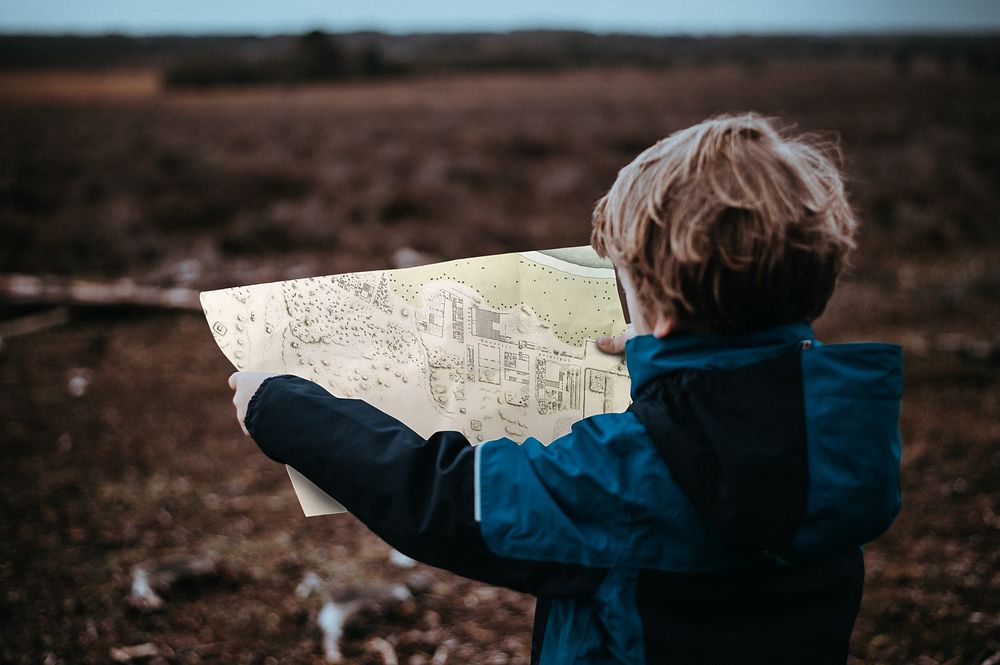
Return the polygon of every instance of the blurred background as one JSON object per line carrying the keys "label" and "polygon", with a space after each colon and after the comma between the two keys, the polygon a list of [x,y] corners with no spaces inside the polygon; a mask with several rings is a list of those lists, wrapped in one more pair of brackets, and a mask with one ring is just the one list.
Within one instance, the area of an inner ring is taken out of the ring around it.
{"label": "blurred background", "polygon": [[605,6],[388,2],[346,7],[324,2],[7,2],[0,12],[0,659],[14,663],[171,662],[527,663],[533,602],[525,596],[468,581],[400,558],[349,515],[303,519],[286,474],[242,436],[233,418],[227,366],[197,306],[197,290],[502,252],[587,244],[591,206],[638,151],[671,132],[719,113],[753,110],[840,140],[850,195],[863,223],[856,261],[816,330],[825,341],[884,340],[905,346],[903,513],[890,531],[868,547],[866,593],[851,645],[851,663],[1000,664],[1000,5],[987,1],[929,2],[620,2]]}

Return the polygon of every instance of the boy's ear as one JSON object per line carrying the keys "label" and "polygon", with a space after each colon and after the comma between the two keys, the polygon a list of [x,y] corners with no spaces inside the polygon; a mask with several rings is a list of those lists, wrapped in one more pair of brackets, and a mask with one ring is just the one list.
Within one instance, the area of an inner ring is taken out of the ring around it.
{"label": "boy's ear", "polygon": [[663,338],[671,334],[675,329],[676,323],[674,318],[660,315],[653,327],[652,334],[657,338]]}

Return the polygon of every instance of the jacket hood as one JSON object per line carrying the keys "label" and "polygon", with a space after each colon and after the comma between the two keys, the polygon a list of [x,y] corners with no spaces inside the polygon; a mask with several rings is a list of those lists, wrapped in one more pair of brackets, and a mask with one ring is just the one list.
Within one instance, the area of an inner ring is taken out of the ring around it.
{"label": "jacket hood", "polygon": [[898,422],[902,383],[902,354],[898,346],[874,343],[824,345],[814,340],[812,328],[804,322],[741,335],[679,333],[660,340],[649,334],[628,341],[625,356],[632,378],[633,411],[643,422],[677,483],[702,513],[742,546],[794,554],[810,554],[838,546],[868,542],[887,529],[900,509],[899,473],[900,445]]}

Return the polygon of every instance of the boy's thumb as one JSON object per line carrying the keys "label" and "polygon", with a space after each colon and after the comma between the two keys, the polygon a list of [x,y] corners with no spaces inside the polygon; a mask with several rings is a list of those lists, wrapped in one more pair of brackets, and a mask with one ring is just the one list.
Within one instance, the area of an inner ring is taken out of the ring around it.
{"label": "boy's thumb", "polygon": [[625,335],[615,337],[607,336],[602,336],[597,339],[596,343],[600,350],[609,354],[621,354],[624,350]]}

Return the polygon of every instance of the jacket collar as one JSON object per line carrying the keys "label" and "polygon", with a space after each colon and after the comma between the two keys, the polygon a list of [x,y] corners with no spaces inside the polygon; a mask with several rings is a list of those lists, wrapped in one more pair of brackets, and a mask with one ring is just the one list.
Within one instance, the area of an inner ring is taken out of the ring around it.
{"label": "jacket collar", "polygon": [[731,334],[677,332],[661,339],[650,334],[637,336],[627,342],[625,352],[627,365],[631,378],[631,395],[634,400],[657,376],[681,370],[698,369],[704,370],[737,368],[774,356],[795,347],[805,341],[815,344],[812,327],[806,322],[798,322],[749,333]]}

